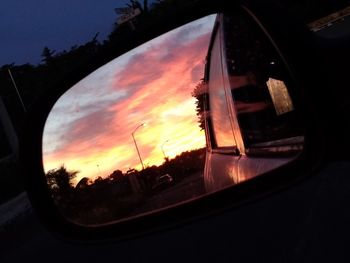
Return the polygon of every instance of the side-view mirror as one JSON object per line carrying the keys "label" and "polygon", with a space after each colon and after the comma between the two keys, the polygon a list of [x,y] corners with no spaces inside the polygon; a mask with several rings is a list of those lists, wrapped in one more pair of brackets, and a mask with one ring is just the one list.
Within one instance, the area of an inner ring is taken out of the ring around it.
{"label": "side-view mirror", "polygon": [[14,133],[14,128],[12,123],[8,115],[7,109],[6,108],[3,102],[1,96],[0,99],[0,136],[1,144],[0,157],[0,161],[11,158],[18,153],[18,139],[15,132]]}
{"label": "side-view mirror", "polygon": [[[296,66],[297,59],[289,54],[280,31],[272,28],[265,16],[266,27],[252,11],[243,5],[232,7],[209,5],[186,17],[177,27],[121,55],[113,57],[110,46],[101,53],[96,55],[96,60],[65,79],[57,82],[57,86],[31,114],[32,129],[23,142],[22,156],[23,166],[30,171],[29,186],[33,202],[48,223],[56,229],[63,225],[68,229],[65,234],[81,237],[89,235],[91,239],[110,237],[119,237],[149,230],[213,211],[217,208],[238,203],[298,180],[298,175],[281,177],[279,173],[300,168],[308,157],[305,153],[307,137],[306,112],[304,101],[303,89],[308,83]],[[44,208],[51,216],[44,215]]]}

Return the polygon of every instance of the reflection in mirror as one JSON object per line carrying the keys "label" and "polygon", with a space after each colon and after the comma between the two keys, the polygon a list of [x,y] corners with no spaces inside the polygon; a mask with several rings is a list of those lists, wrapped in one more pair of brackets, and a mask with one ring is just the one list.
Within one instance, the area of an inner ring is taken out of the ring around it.
{"label": "reflection in mirror", "polygon": [[[294,144],[299,153],[302,148],[302,138],[296,143],[294,139],[299,133],[266,140],[258,140],[255,145],[250,141],[251,136],[262,137],[255,131],[240,129],[244,120],[238,116],[244,112],[239,110],[239,104],[235,104],[236,91],[245,86],[240,79],[244,72],[229,74],[233,67],[239,67],[239,58],[225,56],[231,47],[225,45],[225,30],[219,26],[224,15],[211,15],[185,25],[150,41],[104,65],[69,89],[55,104],[46,122],[43,138],[43,161],[47,182],[57,206],[68,219],[76,223],[87,225],[102,224],[137,216],[194,199],[206,194],[248,179],[289,162],[293,157],[270,156],[271,146],[276,148]],[[270,102],[275,105],[277,120],[280,116],[288,122],[287,114],[294,110],[293,100],[283,79],[273,76],[264,82],[272,97]],[[248,155],[254,149],[260,149],[260,157]],[[237,59],[236,65],[230,65],[232,59]],[[279,59],[274,57],[273,63],[279,63]],[[241,31],[236,26],[237,34]],[[221,149],[226,154],[219,154]]]}
{"label": "reflection in mirror", "polygon": [[291,94],[296,88],[290,74],[282,58],[264,32],[251,20],[242,13],[238,13],[234,15],[218,14],[217,18],[219,22],[212,35],[212,43],[209,47],[205,83],[208,87],[207,96],[208,112],[206,119],[207,146],[210,150],[207,154],[206,159],[204,177],[206,193],[220,190],[233,184],[240,183],[254,177],[275,169],[288,163],[295,159],[303,149],[304,135],[299,109],[295,107]]}
{"label": "reflection in mirror", "polygon": [[146,212],[196,197],[204,193],[203,170],[205,159],[205,139],[204,130],[199,127],[196,111],[196,98],[192,96],[193,90],[204,74],[205,59],[215,18],[215,14],[183,26],[157,38],[117,58],[89,75],[70,89],[57,101],[50,114],[45,125],[43,141],[43,160],[48,182],[58,205],[70,219],[85,224],[103,223]]}

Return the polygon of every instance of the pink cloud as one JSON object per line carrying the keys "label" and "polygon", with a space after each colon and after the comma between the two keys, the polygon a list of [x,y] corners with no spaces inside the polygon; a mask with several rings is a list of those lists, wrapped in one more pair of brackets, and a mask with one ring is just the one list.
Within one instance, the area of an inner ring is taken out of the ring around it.
{"label": "pink cloud", "polygon": [[[126,158],[118,163],[122,168],[139,163],[135,153],[131,133],[140,123],[146,122],[147,126],[139,129],[135,135],[137,139],[142,156],[147,160],[162,159],[159,144],[168,134],[175,138],[177,134],[189,134],[182,137],[198,135],[199,131],[195,108],[191,93],[199,81],[203,77],[204,63],[210,36],[210,32],[191,41],[177,42],[175,38],[169,38],[156,47],[152,47],[144,53],[135,55],[130,59],[124,70],[115,75],[112,85],[114,89],[127,91],[127,95],[113,104],[83,117],[73,122],[60,148],[46,159],[63,161],[77,156],[81,159],[114,149],[121,149],[115,158],[122,155]],[[183,141],[182,145],[173,141],[173,147],[170,152],[183,151],[191,140],[178,138],[178,142]],[[132,151],[132,157],[126,157],[131,154],[126,151]],[[194,144],[187,147],[196,147]]]}

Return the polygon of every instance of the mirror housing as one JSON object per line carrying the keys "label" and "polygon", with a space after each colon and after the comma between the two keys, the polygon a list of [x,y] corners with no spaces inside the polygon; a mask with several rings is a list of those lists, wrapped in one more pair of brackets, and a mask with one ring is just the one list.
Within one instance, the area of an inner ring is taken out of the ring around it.
{"label": "mirror housing", "polygon": [[[83,61],[79,67],[68,72],[64,72],[54,80],[55,85],[48,87],[47,93],[33,107],[28,116],[27,123],[28,130],[21,135],[20,150],[22,173],[26,174],[28,194],[35,210],[45,225],[55,233],[62,236],[79,240],[95,240],[118,239],[156,230],[219,212],[247,201],[256,200],[267,194],[288,186],[303,178],[315,166],[322,156],[323,150],[314,150],[321,147],[316,143],[324,136],[319,133],[316,137],[314,128],[318,129],[320,124],[315,116],[321,107],[317,104],[322,99],[316,98],[312,108],[304,102],[315,92],[312,87],[316,86],[315,75],[318,71],[311,49],[312,40],[308,31],[286,15],[286,14],[273,4],[256,1],[245,1],[244,6],[237,2],[232,8],[232,3],[228,4],[223,1],[193,1],[181,9],[177,9],[156,21],[149,31],[145,29],[129,36],[117,45],[110,43],[87,61]],[[63,93],[80,80],[112,59],[141,44],[161,34],[193,20],[213,13],[217,13],[228,8],[247,14],[252,17],[265,33],[272,38],[287,61],[296,82],[300,89],[295,97],[301,99],[297,102],[303,109],[306,125],[305,151],[297,160],[267,174],[233,187],[228,188],[204,197],[193,202],[183,204],[164,210],[156,211],[146,216],[133,218],[113,224],[90,227],[83,226],[71,223],[59,212],[52,198],[45,179],[42,161],[42,140],[44,125],[50,111],[57,100]]]}

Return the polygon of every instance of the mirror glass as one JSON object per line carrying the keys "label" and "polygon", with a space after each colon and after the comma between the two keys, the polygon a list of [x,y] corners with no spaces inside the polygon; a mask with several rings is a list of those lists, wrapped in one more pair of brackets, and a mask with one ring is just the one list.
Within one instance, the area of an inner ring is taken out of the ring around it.
{"label": "mirror glass", "polygon": [[[58,207],[68,219],[78,224],[91,225],[102,224],[126,219],[185,202],[238,183],[273,169],[293,160],[302,149],[303,138],[302,132],[284,133],[282,128],[296,122],[295,107],[289,87],[288,73],[269,40],[265,39],[256,25],[246,21],[245,17],[233,17],[221,14],[208,16],[185,25],[152,40],[102,66],[72,87],[56,102],[46,122],[43,138],[43,164],[48,185]],[[273,121],[264,127],[262,110],[268,107],[270,113],[275,112]],[[276,74],[265,73],[268,78],[259,77],[257,72],[267,68],[275,70]],[[252,47],[249,41],[259,44],[261,53],[248,53]],[[267,134],[272,131],[279,135],[270,138]],[[239,46],[235,45],[235,41],[244,41]],[[249,43],[245,51],[244,42]],[[250,27],[256,28],[249,34]],[[232,52],[239,47],[240,52]]]}

